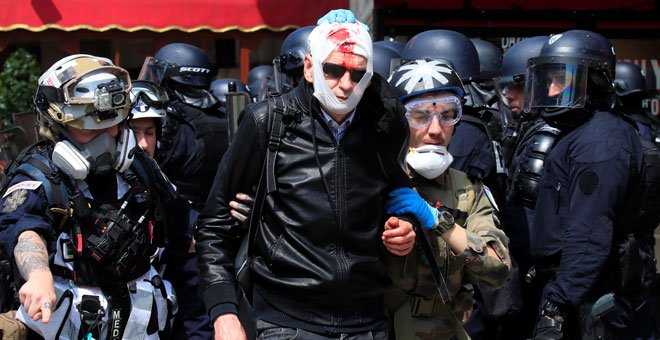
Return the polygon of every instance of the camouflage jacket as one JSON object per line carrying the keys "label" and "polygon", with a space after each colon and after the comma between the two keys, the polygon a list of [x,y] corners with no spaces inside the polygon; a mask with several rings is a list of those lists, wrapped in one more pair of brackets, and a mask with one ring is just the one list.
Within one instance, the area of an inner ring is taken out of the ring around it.
{"label": "camouflage jacket", "polygon": [[[482,184],[471,182],[463,172],[449,168],[443,176],[443,183],[417,176],[412,179],[413,185],[423,198],[433,205],[441,204],[467,213],[465,220],[457,220],[456,223],[467,229],[468,244],[467,249],[460,254],[455,254],[447,243],[434,231],[426,231],[437,263],[445,279],[452,301],[451,309],[461,322],[466,322],[472,307],[472,291],[469,284],[480,280],[496,287],[502,286],[510,274],[511,264],[508,249],[508,238],[500,228],[492,197]],[[388,306],[395,316],[395,329],[398,339],[439,339],[451,337],[455,332],[446,309],[440,308],[442,303],[437,293],[437,289],[427,262],[418,245],[405,257],[389,256],[388,261],[388,270],[394,285],[386,297]],[[497,253],[499,260],[487,255],[485,246],[490,246]]]}

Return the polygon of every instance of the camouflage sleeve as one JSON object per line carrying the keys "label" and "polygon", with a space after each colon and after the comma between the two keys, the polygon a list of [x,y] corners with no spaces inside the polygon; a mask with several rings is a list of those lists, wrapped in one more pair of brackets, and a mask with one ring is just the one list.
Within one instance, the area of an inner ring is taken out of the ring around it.
{"label": "camouflage sleeve", "polygon": [[[483,281],[496,287],[502,286],[510,275],[511,269],[511,263],[508,248],[509,239],[499,227],[499,221],[497,217],[496,212],[485,193],[482,185],[474,183],[474,188],[476,193],[476,197],[473,206],[469,209],[465,227],[467,230],[468,246],[466,250],[458,256],[462,258],[466,270],[470,272],[470,276]],[[498,258],[489,256],[486,250],[486,246],[490,246],[497,254]]]}

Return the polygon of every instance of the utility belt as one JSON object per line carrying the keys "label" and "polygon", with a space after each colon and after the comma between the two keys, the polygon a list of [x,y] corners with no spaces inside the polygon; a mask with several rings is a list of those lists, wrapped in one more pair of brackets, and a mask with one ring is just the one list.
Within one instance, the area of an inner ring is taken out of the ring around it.
{"label": "utility belt", "polygon": [[411,298],[410,304],[411,306],[411,314],[413,317],[424,318],[428,318],[436,316],[440,313],[443,302],[439,296],[434,296],[430,298],[416,297],[416,296]]}

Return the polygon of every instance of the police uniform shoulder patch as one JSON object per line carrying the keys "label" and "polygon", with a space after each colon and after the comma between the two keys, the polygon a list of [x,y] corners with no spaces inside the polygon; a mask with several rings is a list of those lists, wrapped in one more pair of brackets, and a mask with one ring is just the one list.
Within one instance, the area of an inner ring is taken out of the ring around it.
{"label": "police uniform shoulder patch", "polygon": [[587,170],[580,174],[578,178],[578,184],[581,191],[585,194],[590,194],[594,192],[598,188],[599,184],[599,178],[598,174],[591,170]]}
{"label": "police uniform shoulder patch", "polygon": [[499,212],[499,208],[490,190],[486,185],[481,185],[483,186],[483,190],[486,196],[490,203],[495,209],[495,210]]}
{"label": "police uniform shoulder patch", "polygon": [[27,189],[17,189],[12,192],[9,196],[4,198],[4,202],[2,211],[7,213],[15,211],[18,207],[24,203],[27,198],[28,194]]}
{"label": "police uniform shoulder patch", "polygon": [[43,182],[37,181],[24,181],[17,183],[8,188],[2,197],[4,198],[6,197],[16,190],[22,189],[29,190],[34,190],[38,188],[42,183]]}

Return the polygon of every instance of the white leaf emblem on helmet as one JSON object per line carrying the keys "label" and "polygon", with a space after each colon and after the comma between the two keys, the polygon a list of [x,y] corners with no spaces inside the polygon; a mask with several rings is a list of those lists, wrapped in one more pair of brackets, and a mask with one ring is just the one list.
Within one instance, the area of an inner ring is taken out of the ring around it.
{"label": "white leaf emblem on helmet", "polygon": [[400,67],[399,71],[409,71],[401,75],[395,86],[398,86],[405,81],[407,81],[405,88],[406,92],[411,93],[420,80],[424,82],[424,87],[429,88],[438,87],[433,85],[433,79],[445,85],[450,81],[444,74],[451,75],[452,71],[450,68],[445,66],[438,61],[433,61],[417,60],[415,64],[404,65]]}

